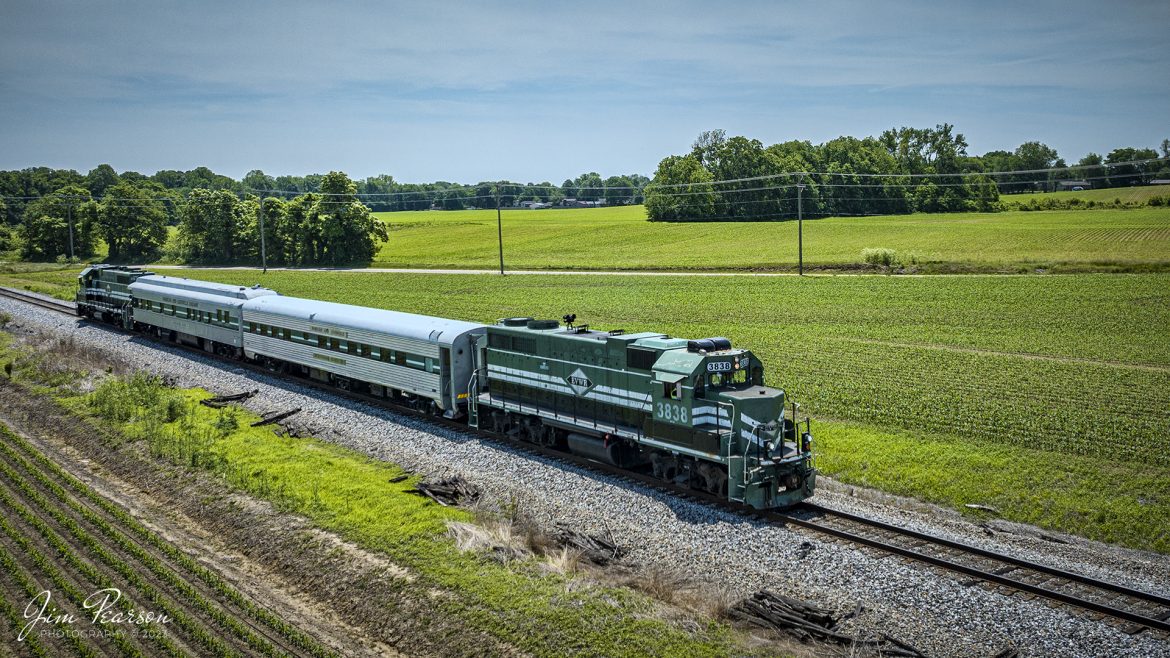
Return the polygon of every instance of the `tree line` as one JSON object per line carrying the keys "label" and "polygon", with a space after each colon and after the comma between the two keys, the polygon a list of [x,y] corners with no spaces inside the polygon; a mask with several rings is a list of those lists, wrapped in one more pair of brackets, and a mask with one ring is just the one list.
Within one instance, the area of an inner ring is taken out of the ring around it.
{"label": "tree line", "polygon": [[260,263],[259,225],[264,217],[268,263],[287,266],[356,264],[371,261],[379,241],[387,240],[384,224],[371,217],[371,211],[483,208],[514,205],[528,200],[554,204],[566,198],[622,204],[642,203],[640,188],[650,180],[637,174],[604,178],[592,171],[558,185],[547,183],[482,182],[470,187],[453,183],[403,184],[384,174],[355,182],[342,173],[271,177],[255,169],[238,181],[201,166],[190,171],[162,170],[149,177],[129,170],[120,174],[104,163],[83,175],[75,171],[38,167],[0,173],[0,253],[18,252],[21,259],[38,261],[93,256],[99,240],[105,241],[110,261],[147,261],[158,257],[167,245],[168,226],[178,227],[171,257],[194,263]]}
{"label": "tree line", "polygon": [[765,147],[760,141],[715,130],[702,133],[687,154],[664,157],[652,179],[638,174],[608,176],[590,171],[556,185],[549,183],[481,182],[471,186],[445,182],[410,184],[384,174],[355,181],[342,173],[272,177],[259,170],[250,171],[239,181],[201,166],[188,171],[162,170],[150,176],[102,164],[83,175],[73,170],[38,167],[0,173],[0,253],[18,252],[26,260],[53,260],[72,253],[78,260],[93,255],[99,239],[108,245],[110,260],[143,261],[156,258],[167,244],[168,226],[177,226],[173,257],[197,263],[259,263],[261,220],[270,263],[277,265],[351,264],[370,261],[386,235],[384,225],[369,215],[374,211],[510,207],[526,200],[554,204],[566,199],[615,205],[644,203],[650,220],[772,220],[796,217],[798,206],[805,217],[997,210],[999,195],[1053,189],[1058,181],[1083,180],[1098,188],[1127,186],[1170,177],[1170,140],[1161,141],[1161,154],[1149,148],[1116,148],[1106,155],[1088,153],[1070,170],[1055,149],[1037,141],[1026,142],[1012,151],[992,151],[980,156],[968,155],[966,138],[947,123],[931,128],[895,128],[871,138],[840,137],[816,146],[808,141],[789,141]]}
{"label": "tree line", "polygon": [[[368,263],[387,236],[385,225],[357,198],[357,185],[340,171],[323,175],[317,192],[296,195],[291,199],[238,194],[227,187],[194,189],[184,198],[152,182],[120,181],[104,188],[100,199],[82,185],[68,184],[23,205],[23,219],[14,235],[10,232],[0,237],[2,251],[18,246],[22,260],[62,260],[69,253],[79,260],[94,256],[98,238],[105,241],[110,262],[154,260],[167,244],[169,223],[177,225],[173,256],[187,263],[215,264],[260,263],[262,247],[266,250],[267,262],[275,266],[343,265]],[[263,225],[264,245],[259,240]]]}
{"label": "tree line", "polygon": [[[1160,156],[1154,149],[1118,148],[1103,156],[1090,152],[1071,169],[1053,148],[1039,142],[1026,142],[1013,151],[993,151],[980,156],[968,155],[966,138],[947,123],[929,129],[906,127],[887,130],[877,137],[858,138],[845,136],[817,145],[807,141],[789,141],[765,147],[760,141],[715,130],[701,133],[688,154],[664,157],[644,191],[647,214],[652,221],[766,221],[806,216],[897,214],[916,212],[995,211],[1001,194],[1055,190],[1060,181],[1082,181],[1094,188],[1139,185],[1156,178],[1170,178],[1170,140],[1162,140]],[[1149,160],[1144,164],[1121,164]]]}
{"label": "tree line", "polygon": [[[640,204],[643,200],[640,190],[650,179],[640,174],[617,175],[604,178],[594,171],[565,180],[559,187],[547,181],[538,183],[484,182],[467,185],[444,181],[420,184],[399,182],[389,175],[374,176],[356,182],[358,193],[366,205],[374,212],[427,210],[433,208],[448,210],[495,208],[498,202],[501,207],[511,207],[525,201],[557,204],[566,199],[589,201],[605,200],[608,205]],[[317,175],[271,177],[256,169],[245,176],[242,182],[246,190],[272,190],[276,196],[286,196],[319,190]]]}

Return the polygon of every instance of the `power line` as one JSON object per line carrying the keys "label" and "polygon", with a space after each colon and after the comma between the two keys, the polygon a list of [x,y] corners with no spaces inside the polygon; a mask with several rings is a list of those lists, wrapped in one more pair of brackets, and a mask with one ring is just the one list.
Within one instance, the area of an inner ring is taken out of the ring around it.
{"label": "power line", "polygon": [[[668,197],[716,193],[722,194],[794,189],[798,183],[722,190],[706,190],[682,192],[660,192],[665,190],[746,183],[785,178],[816,177],[906,179],[987,178],[997,186],[1032,185],[1060,180],[1048,178],[1019,181],[992,180],[998,176],[1013,176],[1067,172],[1084,169],[1106,169],[1166,162],[1166,157],[1132,161],[1012,171],[933,173],[792,172],[787,172],[740,178],[670,184],[649,183],[645,186],[591,187],[572,188],[577,192],[600,192],[602,197],[607,192],[619,191],[643,194],[651,184],[659,197]],[[293,196],[314,195],[322,197],[344,196],[359,199],[377,199],[395,197],[419,197],[399,202],[435,200],[433,196],[490,187],[478,184],[426,190],[417,190],[377,193],[330,193],[308,190],[304,191],[246,188],[244,192]],[[196,202],[189,193],[147,198],[69,195],[50,195],[4,195],[0,199],[16,201],[47,199],[106,202],[113,201],[188,203]],[[814,180],[806,184],[813,188],[921,188],[923,184],[907,183],[819,183]],[[537,190],[562,191],[562,186],[513,183],[503,183],[500,196],[518,196]],[[494,199],[494,193],[461,197],[457,200]],[[1086,181],[1116,179],[1115,174],[1077,178]],[[962,187],[970,184],[965,182],[953,183],[930,183],[936,187]],[[226,191],[238,196],[240,192],[225,188],[209,192]],[[1139,176],[1149,172],[1136,172],[1122,176]],[[216,199],[205,199],[205,203],[215,203]],[[514,187],[514,194],[503,191]]]}

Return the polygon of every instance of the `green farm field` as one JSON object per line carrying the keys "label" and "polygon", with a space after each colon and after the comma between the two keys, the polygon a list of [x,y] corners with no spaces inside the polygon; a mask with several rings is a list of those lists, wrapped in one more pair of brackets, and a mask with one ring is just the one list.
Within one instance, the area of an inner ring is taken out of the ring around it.
{"label": "green farm field", "polygon": [[[1142,271],[1170,269],[1170,207],[1126,209],[939,214],[823,218],[804,222],[804,257],[806,267],[837,270],[858,268],[865,248],[890,248],[905,256],[915,254],[922,272]],[[590,209],[504,210],[502,216],[505,266],[512,269],[587,270],[698,270],[795,271],[797,263],[797,222],[656,223],[646,221],[643,206]],[[493,269],[499,266],[495,210],[377,213],[390,228],[390,240],[379,250],[372,267]]]}
{"label": "green farm field", "polygon": [[1000,201],[1018,201],[1033,198],[1040,200],[1047,198],[1059,200],[1066,200],[1078,198],[1084,201],[1095,201],[1099,203],[1112,203],[1118,200],[1122,203],[1145,203],[1154,197],[1165,197],[1170,196],[1170,186],[1162,185],[1143,185],[1139,186],[1093,189],[1077,191],[1062,191],[1046,193],[1028,194],[1004,194],[1000,196]]}
{"label": "green farm field", "polygon": [[[386,273],[189,270],[190,277],[250,285],[259,282],[287,294],[486,322],[513,315],[556,317],[572,312],[595,327],[653,330],[685,337],[724,335],[761,356],[768,368],[768,383],[784,388],[813,415],[822,470],[842,480],[960,508],[968,502],[994,506],[1012,519],[1137,547],[1170,551],[1170,379],[1170,274],[1033,276],[893,277],[869,276],[766,277],[701,277],[509,275],[434,275]],[[0,283],[71,295],[73,271],[0,276]]]}

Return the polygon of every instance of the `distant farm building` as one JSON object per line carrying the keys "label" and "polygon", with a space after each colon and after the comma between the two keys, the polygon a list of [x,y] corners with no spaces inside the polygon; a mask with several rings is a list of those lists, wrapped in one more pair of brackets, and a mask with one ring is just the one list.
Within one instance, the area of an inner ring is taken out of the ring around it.
{"label": "distant farm building", "polygon": [[1078,189],[1083,190],[1092,189],[1093,186],[1091,182],[1087,181],[1069,180],[1057,181],[1058,190],[1064,191],[1069,190],[1074,190]]}

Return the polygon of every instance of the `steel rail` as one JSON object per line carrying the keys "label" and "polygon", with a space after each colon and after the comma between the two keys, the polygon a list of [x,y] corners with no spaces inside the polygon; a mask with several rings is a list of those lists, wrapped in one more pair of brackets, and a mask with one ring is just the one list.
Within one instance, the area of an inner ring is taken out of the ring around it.
{"label": "steel rail", "polygon": [[1123,608],[1086,599],[1076,595],[1009,577],[1003,573],[968,565],[893,543],[794,516],[789,512],[767,512],[767,516],[779,523],[789,523],[818,532],[901,556],[1025,592],[1164,632],[1170,632],[1170,599],[1070,572],[1061,570],[886,523],[810,504],[803,504],[805,508],[815,508],[820,512],[939,546],[1011,565],[1013,569],[1022,569],[1064,579],[1074,584],[1126,596],[1163,607],[1160,616],[1151,616]]}
{"label": "steel rail", "polygon": [[1009,564],[1018,567],[1073,581],[1099,589],[1106,590],[1166,607],[1170,612],[1170,598],[1032,562],[972,545],[940,537],[866,517],[824,507],[814,503],[804,502],[796,510],[804,509],[811,512],[834,516],[856,523],[866,525],[912,538]]}
{"label": "steel rail", "polygon": [[51,299],[19,290],[5,287],[0,287],[0,297],[4,297],[32,304],[49,310],[56,311],[72,315],[76,315],[75,305],[68,302]]}

